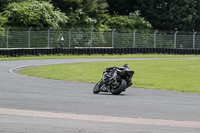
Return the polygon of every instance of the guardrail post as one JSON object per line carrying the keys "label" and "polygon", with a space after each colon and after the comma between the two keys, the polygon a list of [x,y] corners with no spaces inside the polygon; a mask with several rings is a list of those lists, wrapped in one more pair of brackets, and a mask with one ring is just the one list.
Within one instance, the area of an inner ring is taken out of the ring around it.
{"label": "guardrail post", "polygon": [[197,32],[194,32],[193,35],[193,49],[195,49],[195,36]]}
{"label": "guardrail post", "polygon": [[48,30],[48,49],[50,45],[50,31],[52,28],[51,26]]}
{"label": "guardrail post", "polygon": [[156,48],[156,34],[158,30],[157,29],[154,33],[154,48]]}
{"label": "guardrail post", "polygon": [[71,36],[72,28],[70,28],[69,31],[69,35],[68,36],[69,40],[69,44],[68,48],[72,47],[71,46]]}
{"label": "guardrail post", "polygon": [[114,33],[116,30],[117,29],[113,29],[112,34],[112,48],[114,48]]}
{"label": "guardrail post", "polygon": [[6,33],[6,48],[8,48],[8,42],[9,44],[8,39],[8,32],[11,27],[8,27]]}
{"label": "guardrail post", "polygon": [[133,34],[133,48],[135,48],[135,38],[136,40],[135,35],[137,31],[137,29],[136,29]]}
{"label": "guardrail post", "polygon": [[92,27],[91,32],[91,41],[90,41],[91,43],[90,47],[92,47],[93,39],[92,41],[93,37],[93,33],[94,27]]}
{"label": "guardrail post", "polygon": [[174,48],[176,48],[176,36],[178,32],[177,30],[174,35]]}
{"label": "guardrail post", "polygon": [[32,28],[33,27],[30,27],[28,33],[28,48],[30,48],[30,32]]}

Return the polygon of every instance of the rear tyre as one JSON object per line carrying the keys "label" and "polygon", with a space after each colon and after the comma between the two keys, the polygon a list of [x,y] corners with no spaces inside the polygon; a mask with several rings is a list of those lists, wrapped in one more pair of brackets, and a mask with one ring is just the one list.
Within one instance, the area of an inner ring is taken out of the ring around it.
{"label": "rear tyre", "polygon": [[122,79],[120,85],[116,88],[111,89],[111,93],[114,95],[118,95],[123,91],[126,89],[127,83],[124,79]]}

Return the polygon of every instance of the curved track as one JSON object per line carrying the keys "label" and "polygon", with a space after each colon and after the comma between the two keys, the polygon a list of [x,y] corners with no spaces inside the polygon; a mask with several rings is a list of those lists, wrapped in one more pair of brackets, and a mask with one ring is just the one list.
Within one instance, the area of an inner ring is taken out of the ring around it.
{"label": "curved track", "polygon": [[121,132],[126,133],[133,132],[162,133],[177,132],[186,133],[190,132],[199,133],[200,129],[200,94],[175,92],[137,88],[129,88],[123,95],[115,96],[108,94],[93,95],[92,90],[94,84],[86,83],[62,81],[23,76],[15,73],[15,69],[20,67],[64,63],[87,62],[117,60],[154,60],[152,59],[57,59],[55,60],[34,60],[12,61],[0,61],[0,132],[3,133],[19,133],[23,132],[30,133],[64,133],[68,132],[79,133],[112,133]]}

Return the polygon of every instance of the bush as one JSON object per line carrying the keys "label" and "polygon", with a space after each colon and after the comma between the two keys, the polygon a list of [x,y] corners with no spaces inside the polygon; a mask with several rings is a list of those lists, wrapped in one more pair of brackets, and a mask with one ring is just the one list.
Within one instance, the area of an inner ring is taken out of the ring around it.
{"label": "bush", "polygon": [[29,0],[31,1],[27,1],[16,3],[10,3],[7,7],[5,11],[3,13],[4,15],[8,20],[6,24],[13,27],[32,27],[30,26],[39,27],[49,27],[58,28],[61,26],[65,25],[68,19],[65,15],[65,14],[60,12],[60,10],[54,8],[54,6],[48,2],[43,1],[43,2],[36,1],[34,0]]}

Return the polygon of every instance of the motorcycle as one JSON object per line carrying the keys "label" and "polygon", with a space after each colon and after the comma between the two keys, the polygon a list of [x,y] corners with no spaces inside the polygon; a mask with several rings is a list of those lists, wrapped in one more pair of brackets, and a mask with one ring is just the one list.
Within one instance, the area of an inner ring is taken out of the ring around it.
{"label": "motorcycle", "polygon": [[134,71],[127,69],[123,67],[110,67],[105,69],[107,70],[103,72],[102,79],[94,86],[93,91],[94,94],[98,94],[100,92],[109,92],[113,94],[114,95],[118,95],[123,92],[129,87],[133,84],[131,82]]}

